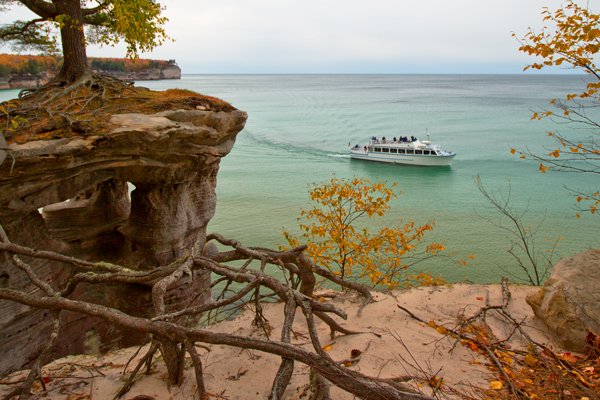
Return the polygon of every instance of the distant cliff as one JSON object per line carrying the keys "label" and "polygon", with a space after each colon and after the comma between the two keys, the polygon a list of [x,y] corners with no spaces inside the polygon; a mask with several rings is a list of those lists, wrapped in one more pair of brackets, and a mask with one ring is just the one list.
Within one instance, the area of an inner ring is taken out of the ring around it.
{"label": "distant cliff", "polygon": [[[41,86],[50,81],[60,69],[62,62],[62,57],[0,54],[0,89],[33,88]],[[134,60],[118,58],[88,58],[93,72],[116,77],[123,80],[146,80],[181,79],[181,71],[174,60],[156,60],[142,59]]]}

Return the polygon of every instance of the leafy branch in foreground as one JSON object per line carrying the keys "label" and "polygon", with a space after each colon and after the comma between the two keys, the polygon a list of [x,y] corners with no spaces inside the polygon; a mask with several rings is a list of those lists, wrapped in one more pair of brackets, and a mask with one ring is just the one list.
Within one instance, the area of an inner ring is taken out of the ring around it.
{"label": "leafy branch in foreground", "polygon": [[[514,257],[525,278],[515,274],[503,267],[503,271],[510,276],[537,286],[542,285],[549,274],[551,268],[557,260],[553,259],[561,237],[553,241],[546,238],[548,247],[543,249],[537,247],[536,238],[545,218],[534,224],[529,225],[523,221],[528,211],[528,206],[521,210],[511,205],[511,186],[509,180],[507,192],[503,193],[499,190],[488,192],[485,188],[479,175],[475,179],[476,186],[490,205],[489,209],[498,211],[502,217],[497,221],[485,216],[479,216],[498,228],[507,232],[511,247],[506,251]],[[502,222],[508,220],[508,224]]]}
{"label": "leafy branch in foreground", "polygon": [[385,181],[372,182],[363,178],[343,179],[332,178],[329,182],[321,184],[313,183],[309,193],[310,199],[317,203],[311,210],[301,210],[301,215],[309,221],[298,224],[302,233],[298,238],[285,229],[283,233],[290,246],[297,247],[302,239],[307,243],[306,253],[315,265],[321,265],[344,280],[358,269],[360,277],[367,279],[374,285],[383,285],[390,289],[395,289],[401,286],[409,287],[415,284],[428,285],[445,284],[444,280],[422,271],[414,274],[406,270],[434,256],[446,249],[442,243],[429,243],[422,249],[421,244],[427,231],[431,231],[434,226],[433,221],[417,227],[413,221],[402,225],[390,227],[386,226],[373,233],[365,226],[358,228],[356,224],[360,219],[382,217],[390,207],[389,202],[397,197],[393,190],[397,183],[388,188]]}
{"label": "leafy branch in foreground", "polygon": [[[533,113],[532,119],[539,120],[546,117],[561,125],[577,130],[576,134],[568,136],[558,131],[548,132],[548,136],[554,140],[556,148],[551,148],[547,154],[534,153],[528,149],[522,150],[511,149],[511,153],[539,162],[539,169],[543,173],[549,170],[582,173],[600,174],[600,124],[595,120],[600,102],[599,92],[600,86],[600,70],[595,64],[594,60],[600,50],[600,14],[594,14],[589,9],[581,7],[569,0],[565,6],[552,13],[546,8],[542,13],[543,19],[556,25],[555,31],[545,27],[537,34],[531,27],[522,42],[519,50],[544,59],[542,63],[534,63],[524,68],[540,69],[552,66],[561,66],[584,72],[590,79],[582,93],[567,94],[566,100],[552,99],[549,103],[560,111],[556,113],[548,110]],[[579,212],[586,211],[595,214],[600,203],[599,191],[595,188],[586,191],[570,189],[572,195],[576,196],[578,204],[585,199],[584,207],[577,206]]]}

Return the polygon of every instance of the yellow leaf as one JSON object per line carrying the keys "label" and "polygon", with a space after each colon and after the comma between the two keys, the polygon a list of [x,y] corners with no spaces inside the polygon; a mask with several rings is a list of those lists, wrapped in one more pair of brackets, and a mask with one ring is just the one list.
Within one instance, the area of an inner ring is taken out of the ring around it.
{"label": "yellow leaf", "polygon": [[330,344],[323,347],[324,352],[325,351],[329,351],[333,348],[333,344]]}
{"label": "yellow leaf", "polygon": [[437,326],[436,329],[439,333],[443,334],[447,334],[449,332],[442,326]]}
{"label": "yellow leaf", "polygon": [[511,154],[515,154],[516,152],[516,150],[515,149],[511,149],[510,153],[511,151]]}
{"label": "yellow leaf", "polygon": [[525,358],[525,364],[531,367],[532,367],[536,366],[537,362],[535,359],[531,354],[527,354]]}
{"label": "yellow leaf", "polygon": [[493,389],[497,390],[502,389],[503,385],[501,381],[493,381],[490,383],[490,387]]}
{"label": "yellow leaf", "polygon": [[434,321],[430,321],[427,325],[434,328],[437,328],[437,326]]}

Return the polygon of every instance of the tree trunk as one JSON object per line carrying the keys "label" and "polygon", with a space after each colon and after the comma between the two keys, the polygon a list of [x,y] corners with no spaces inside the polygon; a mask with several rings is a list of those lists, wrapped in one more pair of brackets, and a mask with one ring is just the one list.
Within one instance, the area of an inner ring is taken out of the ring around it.
{"label": "tree trunk", "polygon": [[80,0],[51,0],[56,8],[57,15],[62,18],[61,31],[61,36],[63,55],[63,65],[55,80],[69,84],[73,83],[83,76],[88,72],[88,68],[86,50],[86,45],[83,27],[83,18]]}

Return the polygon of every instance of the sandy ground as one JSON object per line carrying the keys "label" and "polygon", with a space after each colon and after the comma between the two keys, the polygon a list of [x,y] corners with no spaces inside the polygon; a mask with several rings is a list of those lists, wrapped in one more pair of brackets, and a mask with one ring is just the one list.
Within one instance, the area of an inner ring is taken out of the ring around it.
{"label": "sandy ground", "polygon": [[[418,322],[396,306],[401,305],[421,319],[451,328],[455,327],[459,312],[471,317],[489,300],[490,305],[502,304],[501,285],[454,284],[438,287],[424,287],[388,294],[374,293],[375,302],[365,308],[361,317],[356,315],[362,299],[351,293],[340,294],[330,301],[347,312],[348,321],[339,320],[347,329],[379,333],[381,337],[368,333],[330,338],[329,328],[323,322],[317,325],[323,347],[332,343],[329,353],[334,360],[349,359],[352,348],[364,352],[358,363],[350,367],[365,374],[384,378],[405,375],[421,376],[438,372],[438,376],[443,378],[446,386],[465,389],[472,385],[489,388],[490,382],[496,375],[486,365],[488,360],[462,345],[455,345],[455,340],[426,324]],[[49,392],[42,396],[41,386],[36,382],[35,397],[53,400],[112,399],[123,381],[123,369],[138,348],[131,348],[101,356],[72,356],[57,360],[42,369]],[[244,350],[211,344],[210,351],[199,349],[203,362],[207,389],[215,398],[240,399],[266,399],[280,361],[279,357],[257,351]],[[165,366],[159,356],[150,375],[142,375],[123,399],[149,399],[184,400],[197,398],[196,387],[190,360],[183,385],[179,387],[168,387]],[[524,320],[529,333],[535,341],[548,343],[542,324],[535,319],[532,311],[525,301],[525,297],[539,288],[510,285],[512,296],[507,310],[518,321]],[[251,325],[253,314],[246,311],[234,320],[222,322],[211,327],[211,331],[253,336],[263,335]],[[285,394],[285,399],[301,399],[309,378],[309,367],[296,362],[293,378]],[[265,307],[265,315],[273,329],[271,338],[278,339],[283,321],[282,304],[272,304]],[[297,312],[292,343],[310,349],[308,334],[301,312]],[[491,317],[486,320],[500,340],[510,335],[511,328]],[[333,399],[354,399],[352,395],[333,387],[331,393]],[[5,381],[14,382],[24,378],[26,370],[12,375]],[[514,349],[523,345],[515,334],[509,343]],[[425,384],[421,388],[424,394],[431,395],[432,389]],[[0,397],[12,386],[0,385]],[[131,371],[137,362],[132,361],[126,371]],[[143,348],[135,359],[141,358],[147,348]]]}

